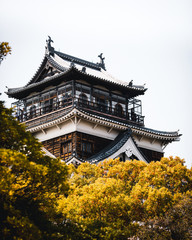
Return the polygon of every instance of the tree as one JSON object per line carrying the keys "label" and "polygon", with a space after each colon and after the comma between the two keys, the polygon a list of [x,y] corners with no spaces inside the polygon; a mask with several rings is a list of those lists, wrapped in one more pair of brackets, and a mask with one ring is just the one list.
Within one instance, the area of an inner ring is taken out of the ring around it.
{"label": "tree", "polygon": [[169,209],[169,211],[162,217],[148,220],[141,226],[140,227],[137,233],[137,236],[141,239],[155,239],[160,240],[158,239],[177,240],[188,240],[192,238],[192,219],[191,215],[192,209],[192,197],[190,196],[185,196],[175,205]]}
{"label": "tree", "polygon": [[177,240],[187,240],[192,238],[192,219],[191,215],[192,211],[192,197],[190,196],[185,196],[165,214],[165,218],[160,219],[159,224],[163,228],[167,230],[170,234],[172,239]]}
{"label": "tree", "polygon": [[192,227],[192,169],[187,169],[183,160],[177,157],[163,158],[158,162],[145,163],[141,161],[134,160],[122,162],[118,159],[107,160],[97,165],[84,163],[76,168],[72,165],[67,166],[58,159],[53,159],[45,155],[41,150],[41,145],[30,133],[25,130],[25,126],[14,119],[11,109],[6,109],[0,101],[0,123],[1,127],[0,138],[0,239],[64,239],[68,240],[93,239],[124,239],[187,240],[191,238]]}
{"label": "tree", "polygon": [[[71,188],[70,193],[67,197],[61,196],[58,202],[58,211],[65,220],[65,224],[69,223],[75,227],[75,231],[71,231],[71,234],[65,239],[126,239],[130,238],[149,239],[162,239],[179,240],[174,236],[187,236],[181,239],[187,239],[190,233],[190,225],[192,220],[191,213],[191,207],[186,208],[183,199],[188,199],[187,202],[191,203],[189,199],[192,195],[192,169],[187,169],[184,165],[184,160],[177,158],[169,158],[164,158],[160,161],[147,164],[143,162],[134,160],[132,161],[120,162],[119,159],[105,161],[97,165],[93,165],[86,163],[81,165],[76,169],[71,166],[70,179]],[[178,222],[179,217],[190,224],[183,224]]]}
{"label": "tree", "polygon": [[0,65],[1,63],[6,56],[8,55],[6,54],[11,54],[11,47],[10,47],[8,42],[0,42]]}
{"label": "tree", "polygon": [[9,109],[5,108],[2,101],[0,101],[0,125],[2,130],[0,132],[0,148],[8,149],[18,151],[26,155],[30,162],[31,161],[42,161],[43,157],[42,159],[43,154],[41,150],[41,145],[30,133],[25,130],[25,126],[21,124],[13,117],[12,112],[13,114],[13,109]]}
{"label": "tree", "polygon": [[[61,211],[65,219],[70,219],[71,223],[72,222],[79,227],[82,237],[81,239],[127,239],[127,236],[131,236],[135,228],[135,224],[131,223],[131,219],[128,211],[130,210],[129,197],[124,193],[123,188],[124,186],[122,181],[117,179],[111,178],[106,178],[102,177],[104,178],[99,178],[93,183],[88,184],[81,187],[76,187],[73,192],[73,194],[70,194],[67,198],[63,197],[59,199],[59,211]],[[76,239],[73,232],[73,235],[71,239]]]}
{"label": "tree", "polygon": [[68,191],[68,185],[67,181],[68,167],[58,159],[53,159],[45,155],[41,150],[41,145],[30,133],[26,131],[24,126],[14,119],[11,109],[6,109],[1,101],[0,104],[0,123],[1,127],[0,138],[0,219],[0,239],[57,239],[59,236],[59,225],[57,225],[56,201],[59,195],[66,195]]}

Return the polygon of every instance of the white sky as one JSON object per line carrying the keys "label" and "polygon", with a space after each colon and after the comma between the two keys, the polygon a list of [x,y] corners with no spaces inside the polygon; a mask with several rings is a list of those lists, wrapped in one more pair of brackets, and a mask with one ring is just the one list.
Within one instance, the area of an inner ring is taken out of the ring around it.
{"label": "white sky", "polygon": [[[47,35],[52,37],[55,49],[71,55],[95,62],[99,61],[98,54],[104,53],[106,67],[109,72],[117,78],[129,82],[132,78],[135,84],[142,84],[146,83],[147,91],[141,98],[143,105],[143,114],[145,118],[145,127],[166,131],[175,131],[179,129],[183,135],[180,141],[170,144],[165,150],[165,156],[178,156],[185,159],[187,166],[191,168],[192,158],[191,142],[192,128],[192,110],[191,106],[192,100],[192,0],[186,0],[99,0],[95,1],[81,0],[35,0],[31,1],[21,0],[0,0],[1,7],[0,14],[0,41],[8,41],[12,48],[12,54],[5,59],[0,66],[0,92],[6,91],[5,86],[12,87],[24,86],[32,77],[40,65],[44,55]],[[8,107],[15,99],[8,99],[5,94],[1,94],[1,99],[5,100]]]}

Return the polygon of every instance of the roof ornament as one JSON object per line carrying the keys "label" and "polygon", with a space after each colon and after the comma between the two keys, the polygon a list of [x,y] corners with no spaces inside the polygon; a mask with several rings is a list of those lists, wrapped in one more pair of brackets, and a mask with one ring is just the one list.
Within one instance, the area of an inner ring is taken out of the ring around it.
{"label": "roof ornament", "polygon": [[82,68],[82,72],[86,72],[86,67],[84,65]]}
{"label": "roof ornament", "polygon": [[133,80],[131,80],[128,85],[128,86],[132,87],[133,85]]}
{"label": "roof ornament", "polygon": [[105,59],[105,57],[102,57],[103,53],[102,53],[99,55],[98,56],[100,59],[100,63],[98,63],[100,67],[104,69],[105,70],[106,70],[104,61]]}
{"label": "roof ornament", "polygon": [[46,53],[50,55],[54,56],[54,49],[51,45],[51,41],[53,44],[53,41],[49,35],[48,38],[46,41],[47,44],[46,49]]}
{"label": "roof ornament", "polygon": [[133,154],[133,150],[130,148],[129,148],[125,150],[125,154],[128,155],[126,156],[130,158]]}

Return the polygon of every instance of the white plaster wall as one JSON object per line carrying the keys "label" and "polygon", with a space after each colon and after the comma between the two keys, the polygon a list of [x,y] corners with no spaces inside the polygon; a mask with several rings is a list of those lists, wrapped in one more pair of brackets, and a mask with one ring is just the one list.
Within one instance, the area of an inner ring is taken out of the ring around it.
{"label": "white plaster wall", "polygon": [[41,141],[43,141],[58,137],[72,132],[76,131],[76,127],[70,120],[65,122],[61,124],[59,124],[59,125],[44,129],[43,131],[39,131],[32,134]]}
{"label": "white plaster wall", "polygon": [[64,122],[63,123],[56,126],[50,127],[43,130],[38,131],[32,134],[41,141],[43,141],[61,136],[72,132],[77,131],[88,134],[100,137],[111,140],[113,140],[116,138],[120,131],[115,129],[110,129],[110,127],[104,126],[98,124],[98,125],[91,123],[85,120],[79,120],[78,117],[76,122],[75,124],[75,119]]}
{"label": "white plaster wall", "polygon": [[162,141],[158,140],[158,139],[156,140],[148,137],[144,137],[133,134],[133,137],[139,147],[145,148],[151,150],[161,152],[163,152],[162,145]]}
{"label": "white plaster wall", "polygon": [[105,126],[100,125],[96,125],[92,123],[88,122],[84,120],[81,120],[79,124],[77,126],[77,131],[96,136],[112,140],[114,140],[119,133],[120,131],[113,129],[110,132],[110,128]]}
{"label": "white plaster wall", "polygon": [[[141,160],[145,162],[147,162],[143,156],[138,150],[135,144],[131,138],[129,138],[125,144],[116,152],[109,157],[108,159],[112,158],[113,159],[118,158],[116,157],[121,157],[123,152],[125,152],[125,160],[130,160],[129,156],[130,157],[133,153],[137,158],[137,159]],[[130,156],[127,154],[130,153]]]}

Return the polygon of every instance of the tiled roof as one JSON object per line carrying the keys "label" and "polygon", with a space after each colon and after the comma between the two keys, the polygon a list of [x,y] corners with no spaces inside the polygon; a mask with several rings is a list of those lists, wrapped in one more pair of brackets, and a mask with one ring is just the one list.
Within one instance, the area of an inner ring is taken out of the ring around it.
{"label": "tiled roof", "polygon": [[55,54],[60,57],[64,60],[78,64],[82,66],[84,66],[98,70],[99,70],[102,68],[98,65],[100,64],[90,62],[76,57],[63,53],[56,51],[54,51]]}
{"label": "tiled roof", "polygon": [[108,146],[103,149],[98,153],[91,157],[86,160],[93,163],[95,163],[101,161],[108,158],[109,157],[120,149],[127,141],[131,136],[132,132],[130,128],[127,129],[127,130],[122,133],[121,133],[116,137],[114,141],[111,142]]}
{"label": "tiled roof", "polygon": [[27,85],[23,87],[15,88],[9,88],[7,94],[9,95],[19,93],[27,90],[32,89],[38,86],[42,85],[51,81],[57,78],[57,77],[64,76],[62,75],[66,74],[66,72],[61,72],[63,73],[56,74],[50,77],[46,78],[39,82],[35,82]]}
{"label": "tiled roof", "polygon": [[64,53],[54,52],[54,56],[52,57],[51,55],[52,62],[55,62],[55,64],[59,65],[64,68],[69,69],[72,67],[71,64],[72,63],[73,65],[77,70],[85,75],[87,75],[110,82],[126,87],[132,89],[142,91],[147,90],[143,87],[145,86],[134,86],[136,85],[130,86],[129,87],[128,82],[125,82],[117,79],[110,75],[107,71],[100,67],[99,66],[99,65],[88,61],[65,54]]}
{"label": "tiled roof", "polygon": [[38,79],[39,75],[42,71],[44,68],[47,62],[47,60],[46,55],[45,55],[39,67],[36,72],[32,78],[26,85],[27,86],[32,83],[37,79]]}
{"label": "tiled roof", "polygon": [[173,132],[164,131],[156,130],[144,127],[141,126],[141,127],[130,125],[130,126],[133,130],[135,132],[140,131],[144,131],[146,133],[153,134],[159,136],[163,136],[169,138],[174,138],[172,137],[176,138],[182,135],[177,132],[179,131],[171,131]]}
{"label": "tiled roof", "polygon": [[176,140],[182,135],[178,133],[178,131],[171,132],[156,130],[144,127],[145,126],[137,126],[132,124],[126,123],[128,124],[123,123],[119,123],[118,121],[111,119],[110,119],[103,117],[97,115],[91,114],[83,110],[79,111],[91,117],[94,117],[99,119],[105,121],[111,122],[116,124],[120,124],[124,126],[128,127],[132,129],[133,133],[139,133],[145,135],[150,135],[150,134],[157,138],[167,140]]}
{"label": "tiled roof", "polygon": [[74,115],[76,115],[82,118],[86,119],[90,121],[96,122],[100,124],[106,125],[110,127],[118,128],[124,130],[128,128],[130,128],[131,129],[133,133],[145,136],[150,136],[153,138],[168,141],[174,141],[178,140],[181,135],[181,134],[178,133],[178,131],[173,132],[169,132],[161,131],[143,127],[137,126],[127,123],[118,122],[118,121],[89,113],[83,110],[78,109],[78,107],[72,107],[67,111],[54,118],[53,118],[48,121],[40,123],[42,124],[31,125],[28,128],[29,131],[33,131],[33,132],[40,128],[46,128],[55,124],[59,122],[61,122]]}
{"label": "tiled roof", "polygon": [[[24,87],[14,88],[9,88],[7,94],[10,96],[17,97],[19,98],[17,94],[33,88],[40,85],[50,82],[54,79],[60,76],[63,76],[69,72],[75,69],[76,71],[77,72],[85,76],[88,76],[93,77],[99,80],[105,81],[116,85],[125,87],[128,89],[133,90],[138,92],[138,95],[143,93],[147,90],[144,86],[128,85],[128,82],[125,82],[117,79],[110,75],[105,69],[101,67],[101,64],[97,63],[93,63],[73,56],[63,53],[56,51],[52,48],[51,50],[52,52],[47,51],[40,66],[35,74],[31,80]],[[57,71],[55,75],[48,77],[39,80],[39,77],[45,67],[48,64],[58,70]]]}

